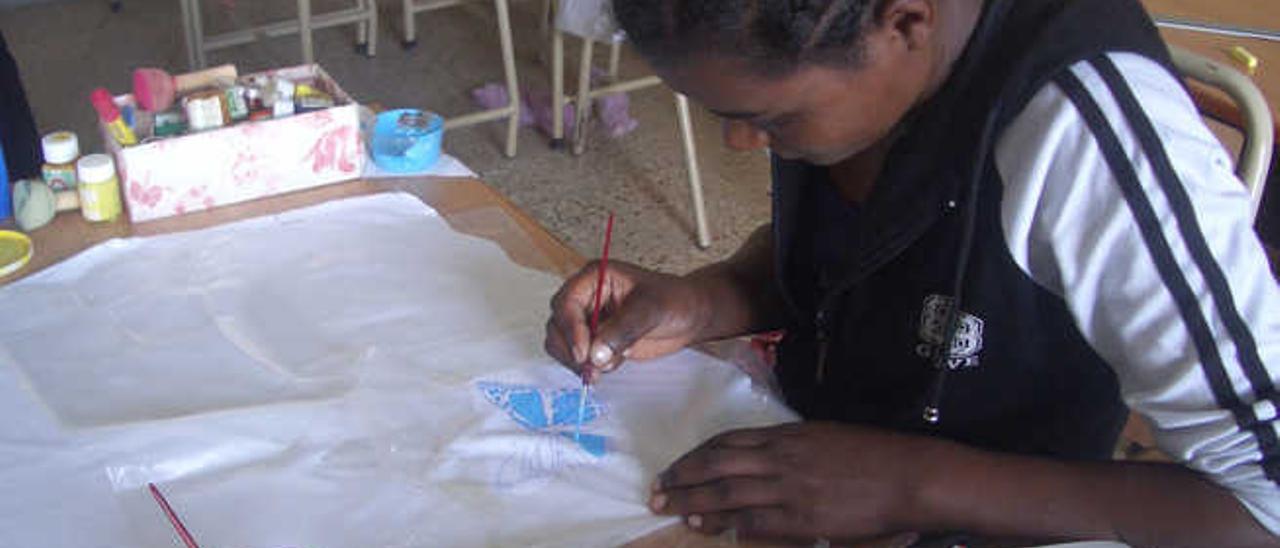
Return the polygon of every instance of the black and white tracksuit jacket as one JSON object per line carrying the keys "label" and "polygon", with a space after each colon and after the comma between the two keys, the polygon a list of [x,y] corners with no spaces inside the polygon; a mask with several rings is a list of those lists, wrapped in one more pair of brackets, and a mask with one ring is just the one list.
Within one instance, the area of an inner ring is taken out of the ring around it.
{"label": "black and white tracksuit jacket", "polygon": [[[1280,375],[1280,293],[1248,218],[1248,198],[1226,153],[1205,125],[1172,69],[1164,46],[1137,0],[990,0],[973,37],[942,90],[905,120],[870,199],[858,206],[845,203],[831,190],[825,169],[799,162],[774,160],[774,231],[777,277],[794,314],[780,349],[779,380],[790,403],[809,419],[846,421],[936,435],[995,450],[1077,459],[1108,459],[1130,409],[1151,420],[1161,450],[1231,490],[1264,526],[1280,535],[1280,448],[1277,444],[1277,380]],[[926,408],[936,409],[936,423],[924,419]]]}

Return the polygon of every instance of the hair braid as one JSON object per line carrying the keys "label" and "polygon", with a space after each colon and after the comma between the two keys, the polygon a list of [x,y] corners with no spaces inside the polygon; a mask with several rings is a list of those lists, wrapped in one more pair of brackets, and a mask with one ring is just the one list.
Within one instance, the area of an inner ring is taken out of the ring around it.
{"label": "hair braid", "polygon": [[752,61],[765,73],[786,73],[805,63],[836,65],[856,65],[860,60],[862,38],[870,10],[878,0],[614,0],[614,10],[620,24],[643,54],[657,65],[677,63],[696,52],[707,52],[742,56]]}
{"label": "hair braid", "polygon": [[828,32],[832,24],[838,15],[847,7],[847,3],[843,0],[832,0],[824,9],[822,13],[819,17],[812,32],[806,41],[804,48],[806,51],[812,49]]}

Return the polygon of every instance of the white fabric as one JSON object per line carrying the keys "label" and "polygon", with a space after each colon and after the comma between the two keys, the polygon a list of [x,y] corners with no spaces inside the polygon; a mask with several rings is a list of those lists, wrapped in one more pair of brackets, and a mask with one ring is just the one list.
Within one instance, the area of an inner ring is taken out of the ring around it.
{"label": "white fabric", "polygon": [[[1266,528],[1280,535],[1280,488],[1263,474],[1258,439],[1239,427],[1229,411],[1218,406],[1186,325],[1090,128],[1064,91],[1052,83],[1041,90],[999,139],[996,166],[1004,181],[1003,228],[1012,258],[1040,285],[1064,298],[1085,338],[1116,371],[1128,406],[1152,421],[1160,449],[1232,490]],[[1225,273],[1235,305],[1257,343],[1260,356],[1273,383],[1280,379],[1280,293],[1249,219],[1249,195],[1232,172],[1226,152],[1204,125],[1193,104],[1167,70],[1132,53],[1110,56],[1153,124],[1194,207],[1194,215],[1214,257]],[[1245,403],[1266,407],[1271,404],[1255,395],[1241,367],[1238,348],[1226,328],[1200,268],[1195,262],[1147,155],[1117,101],[1095,68],[1082,62],[1071,69],[1101,108],[1134,168],[1176,261],[1208,322],[1232,388]],[[1275,412],[1257,411],[1265,429],[1276,429]]]}
{"label": "white fabric", "polygon": [[551,276],[514,266],[494,244],[457,234],[416,199],[399,193],[347,200],[201,231],[109,242],[0,291],[0,487],[0,546],[175,546],[177,538],[145,487],[155,481],[201,545],[242,547],[603,546],[623,543],[673,522],[650,515],[644,504],[653,475],[702,440],[722,430],[794,420],[795,416],[731,365],[691,352],[625,368],[593,388],[581,437],[573,435],[579,380],[542,353],[542,331],[549,298],[560,282]]}

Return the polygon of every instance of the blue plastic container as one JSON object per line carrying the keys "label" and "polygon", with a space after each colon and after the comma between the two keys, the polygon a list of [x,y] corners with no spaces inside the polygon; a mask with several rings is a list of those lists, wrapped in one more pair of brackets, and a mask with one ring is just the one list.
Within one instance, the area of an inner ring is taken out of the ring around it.
{"label": "blue plastic container", "polygon": [[377,114],[372,139],[373,158],[378,167],[386,171],[398,173],[420,172],[429,169],[439,160],[444,129],[442,118],[436,114],[414,109],[398,109]]}
{"label": "blue plastic container", "polygon": [[12,191],[6,162],[3,150],[3,146],[0,146],[0,221],[6,220],[13,216],[12,205]]}

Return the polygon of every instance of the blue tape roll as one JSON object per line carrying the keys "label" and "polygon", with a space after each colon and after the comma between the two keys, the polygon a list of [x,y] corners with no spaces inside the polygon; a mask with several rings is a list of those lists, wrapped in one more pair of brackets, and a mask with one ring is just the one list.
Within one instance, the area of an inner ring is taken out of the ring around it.
{"label": "blue tape roll", "polygon": [[429,169],[439,160],[444,130],[443,119],[436,114],[414,109],[398,109],[377,114],[371,145],[373,159],[380,168],[386,171],[400,173],[419,172]]}

